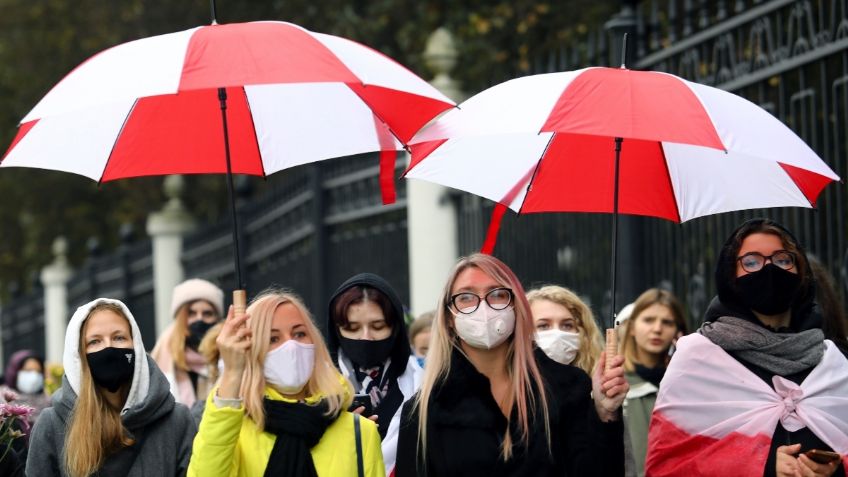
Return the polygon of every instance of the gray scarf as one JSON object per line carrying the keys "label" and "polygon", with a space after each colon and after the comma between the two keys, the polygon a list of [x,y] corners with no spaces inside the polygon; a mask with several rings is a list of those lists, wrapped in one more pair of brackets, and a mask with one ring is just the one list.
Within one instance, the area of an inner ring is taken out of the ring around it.
{"label": "gray scarf", "polygon": [[794,333],[776,333],[747,320],[728,316],[723,316],[712,322],[705,323],[699,331],[703,335],[732,355],[777,375],[785,376],[797,373],[813,367],[821,361],[825,350],[824,335],[821,329],[816,328]]}

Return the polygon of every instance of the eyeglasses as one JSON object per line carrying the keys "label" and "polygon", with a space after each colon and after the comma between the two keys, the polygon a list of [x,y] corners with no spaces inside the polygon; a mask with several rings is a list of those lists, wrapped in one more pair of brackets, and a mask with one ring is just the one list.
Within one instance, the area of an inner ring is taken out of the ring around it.
{"label": "eyeglasses", "polygon": [[745,271],[751,273],[761,270],[765,265],[767,260],[784,270],[790,270],[795,266],[796,258],[794,253],[784,250],[778,250],[769,256],[765,256],[757,252],[750,252],[736,259],[738,260]]}
{"label": "eyeglasses", "polygon": [[495,310],[502,310],[508,307],[513,301],[513,293],[511,289],[507,288],[495,288],[486,293],[484,298],[470,292],[465,292],[456,294],[450,297],[450,302],[458,312],[465,314],[470,314],[474,312],[478,309],[481,302],[485,300],[489,307]]}

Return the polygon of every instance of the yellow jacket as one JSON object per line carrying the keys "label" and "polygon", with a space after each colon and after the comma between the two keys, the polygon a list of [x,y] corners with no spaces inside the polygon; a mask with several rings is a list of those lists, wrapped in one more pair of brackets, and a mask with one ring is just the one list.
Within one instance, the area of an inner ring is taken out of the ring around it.
{"label": "yellow jacket", "polygon": [[[216,407],[212,398],[218,390],[213,390],[208,397],[198,432],[194,439],[192,455],[188,470],[188,477],[263,477],[276,438],[274,434],[259,430],[253,420],[245,416],[245,408]],[[345,410],[326,430],[318,444],[310,450],[316,470],[320,477],[357,477],[357,460],[353,414]],[[375,423],[362,417],[360,423],[364,471],[366,477],[385,477],[380,438]],[[291,402],[270,387],[266,387],[265,396],[271,399]],[[306,399],[311,403],[317,401],[317,396]]]}

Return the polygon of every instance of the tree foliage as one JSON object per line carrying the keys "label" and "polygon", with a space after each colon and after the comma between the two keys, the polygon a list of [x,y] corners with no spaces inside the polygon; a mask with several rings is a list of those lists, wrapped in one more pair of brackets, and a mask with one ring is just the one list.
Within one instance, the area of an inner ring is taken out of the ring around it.
{"label": "tree foliage", "polygon": [[[443,25],[455,34],[461,63],[452,76],[463,82],[466,91],[473,92],[510,77],[528,73],[535,52],[577,39],[591,26],[606,20],[613,11],[616,3],[581,0],[558,2],[468,0],[463,2],[434,1],[364,0],[235,0],[218,2],[218,23],[271,19],[291,21],[309,29],[350,38],[377,48],[427,79],[422,53],[429,33]],[[17,124],[41,97],[73,67],[98,51],[125,41],[189,28],[210,22],[210,4],[204,1],[78,0],[0,0],[0,105],[0,141],[4,149],[15,136]],[[84,244],[93,236],[107,248],[117,245],[120,225],[131,224],[142,234],[147,213],[162,206],[161,178],[144,178],[98,185],[85,178],[57,172],[15,168],[0,170],[0,293],[12,283],[31,285],[38,270],[51,260],[50,243],[60,234],[70,239],[72,263],[79,264],[88,253]],[[193,212],[206,222],[216,220],[226,203],[224,182],[221,177],[189,177],[188,200]]]}

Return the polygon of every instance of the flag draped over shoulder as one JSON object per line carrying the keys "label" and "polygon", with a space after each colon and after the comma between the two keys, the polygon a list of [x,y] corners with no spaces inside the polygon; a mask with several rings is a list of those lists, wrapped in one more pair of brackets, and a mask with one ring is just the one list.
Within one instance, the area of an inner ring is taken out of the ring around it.
{"label": "flag draped over shoulder", "polygon": [[831,341],[825,340],[826,350],[823,358],[800,385],[779,376],[773,376],[774,389],[703,335],[696,333],[679,339],[677,350],[666,372],[659,391],[650,426],[646,472],[646,476],[702,475],[743,476],[762,475],[778,421],[791,432],[807,427],[824,442],[843,456],[843,463],[848,467],[848,361]]}

